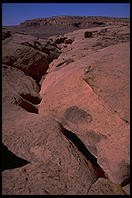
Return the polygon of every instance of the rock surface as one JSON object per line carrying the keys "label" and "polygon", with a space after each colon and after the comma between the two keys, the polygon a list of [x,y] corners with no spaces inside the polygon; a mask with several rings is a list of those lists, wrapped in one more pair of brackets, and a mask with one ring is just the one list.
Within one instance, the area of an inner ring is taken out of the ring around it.
{"label": "rock surface", "polygon": [[[129,74],[130,64],[130,36],[129,21],[124,19],[116,20],[105,18],[92,18],[91,22],[87,19],[82,22],[82,18],[75,17],[74,20],[68,17],[55,17],[47,19],[27,21],[18,27],[7,27],[3,29],[2,42],[2,140],[4,147],[4,158],[2,178],[2,189],[3,195],[31,195],[35,194],[44,195],[87,195],[121,195],[130,194],[129,188],[130,178],[130,128],[129,124],[130,120],[130,97],[129,93],[130,85],[130,78]],[[36,34],[39,29],[46,25],[50,28],[45,31],[45,34],[53,26],[59,27],[63,22],[63,27],[71,27],[66,30],[59,29],[61,36],[54,35],[48,39],[33,36],[32,31],[35,26]],[[92,37],[85,38],[85,32],[92,32]],[[70,32],[72,26],[77,30]],[[31,31],[27,31],[30,26]]]}
{"label": "rock surface", "polygon": [[89,195],[126,195],[126,194],[122,189],[120,185],[115,185],[108,181],[107,179],[99,178],[92,186],[89,191],[88,194]]}
{"label": "rock surface", "polygon": [[38,82],[39,82],[42,76],[46,71],[51,61],[59,56],[59,49],[52,45],[47,43],[48,42],[42,41],[42,42],[32,36],[22,35],[18,33],[17,34],[13,34],[12,37],[7,39],[3,41],[2,46],[2,52],[3,50],[2,57],[2,63],[10,66],[15,67],[21,70],[28,75],[32,77]]}

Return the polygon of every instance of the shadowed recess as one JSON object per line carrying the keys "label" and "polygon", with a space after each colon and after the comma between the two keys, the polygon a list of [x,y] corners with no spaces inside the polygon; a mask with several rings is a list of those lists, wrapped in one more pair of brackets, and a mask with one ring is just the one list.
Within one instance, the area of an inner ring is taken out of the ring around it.
{"label": "shadowed recess", "polygon": [[19,96],[19,97],[14,96],[15,103],[14,101],[14,103],[18,105],[24,109],[29,112],[38,114],[38,107],[36,106],[32,103],[25,99],[20,95]]}
{"label": "shadowed recess", "polygon": [[19,157],[18,157],[15,155],[9,150],[8,149],[3,143],[2,145],[2,171],[10,169],[14,169],[15,168],[21,167],[30,163],[30,162]]}
{"label": "shadowed recess", "polygon": [[30,94],[20,94],[21,97],[33,104],[40,104],[40,103],[42,99],[37,96],[34,96]]}
{"label": "shadowed recess", "polygon": [[121,172],[124,173],[124,179],[121,184],[122,187],[125,186],[130,183],[130,165],[129,164],[124,161],[126,160],[122,160],[122,161],[119,165]]}

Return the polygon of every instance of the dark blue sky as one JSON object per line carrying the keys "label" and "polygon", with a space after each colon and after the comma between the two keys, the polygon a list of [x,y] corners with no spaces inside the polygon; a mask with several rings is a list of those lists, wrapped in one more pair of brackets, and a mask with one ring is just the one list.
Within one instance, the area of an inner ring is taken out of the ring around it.
{"label": "dark blue sky", "polygon": [[22,22],[23,22],[28,19],[40,18],[47,17],[64,15],[75,16],[100,16],[121,17],[130,17],[130,4],[128,3],[2,3],[2,24],[3,26],[10,25],[17,25]]}

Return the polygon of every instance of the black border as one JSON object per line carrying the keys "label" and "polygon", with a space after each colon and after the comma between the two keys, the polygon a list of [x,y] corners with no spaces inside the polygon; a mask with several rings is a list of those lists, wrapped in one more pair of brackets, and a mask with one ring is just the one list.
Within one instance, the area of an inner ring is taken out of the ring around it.
{"label": "black border", "polygon": [[[3,0],[0,2],[1,24],[1,28],[2,26],[2,3],[128,3],[130,4],[130,8],[131,7],[131,3],[132,1],[130,0],[101,0],[102,1],[94,0],[84,1],[82,0],[79,2],[78,1],[76,2],[72,0],[70,1],[65,1],[63,0],[63,2],[61,1],[56,0],[56,1],[51,0],[47,1],[43,1],[37,0],[39,1],[33,0],[32,1],[26,0],[28,1],[24,0]],[[2,195],[2,171],[1,173],[1,186],[0,191],[1,189],[0,194],[3,196],[7,196],[7,195]],[[2,109],[2,85],[1,87],[1,111]],[[69,195],[53,195],[53,197],[60,196],[64,197]],[[73,195],[75,197],[86,196],[88,195]],[[1,86],[2,84],[2,69],[1,71]],[[22,196],[26,196],[26,195],[14,195],[17,197]],[[1,114],[1,127],[2,125],[2,112]],[[1,137],[1,149],[2,147],[2,135]],[[2,49],[2,38],[1,40],[1,51]],[[2,37],[2,27],[1,29],[1,39]],[[1,56],[1,64],[2,62],[2,54]],[[97,195],[98,197],[102,197],[103,196]],[[131,43],[131,36],[130,38],[130,45]],[[130,14],[130,20],[131,18],[131,12]],[[130,66],[131,64],[131,58],[130,60]],[[112,195],[112,197],[114,196],[118,196],[116,195]],[[33,196],[38,196],[36,195],[30,195]],[[130,26],[131,24],[131,19],[130,21]],[[131,137],[130,135],[130,139],[131,141]],[[9,195],[8,196],[12,196],[13,195]],[[27,197],[29,197],[29,195],[27,195]],[[2,132],[2,127],[1,130]],[[128,196],[130,195],[125,195]],[[131,192],[131,190],[129,191]],[[131,193],[129,194],[131,195]],[[45,196],[47,196],[46,194]],[[51,194],[50,196],[52,196]],[[88,196],[90,196],[89,194]],[[130,32],[131,34],[131,31]],[[130,183],[131,185],[131,182]]]}

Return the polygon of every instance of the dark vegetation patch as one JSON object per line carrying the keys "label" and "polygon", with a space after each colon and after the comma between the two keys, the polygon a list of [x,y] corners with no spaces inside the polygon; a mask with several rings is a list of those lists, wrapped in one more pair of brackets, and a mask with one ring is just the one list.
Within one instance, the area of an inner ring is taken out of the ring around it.
{"label": "dark vegetation patch", "polygon": [[92,33],[92,32],[87,31],[85,32],[84,33],[84,38],[89,38],[93,36]]}

